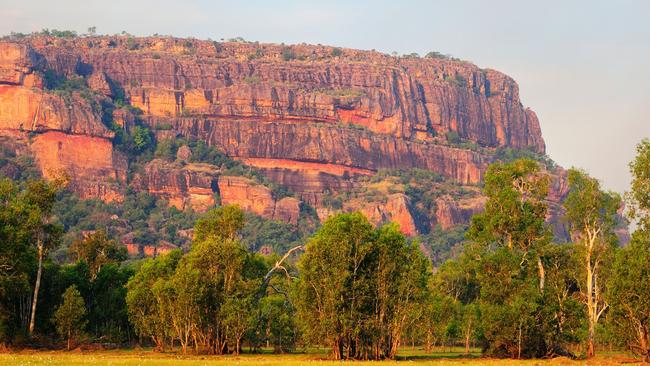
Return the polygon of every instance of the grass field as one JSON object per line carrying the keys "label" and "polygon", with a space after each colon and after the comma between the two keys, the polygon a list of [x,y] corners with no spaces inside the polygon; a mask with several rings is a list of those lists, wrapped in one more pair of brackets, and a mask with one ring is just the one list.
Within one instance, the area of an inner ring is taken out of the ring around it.
{"label": "grass field", "polygon": [[594,359],[587,361],[575,361],[564,358],[559,358],[548,360],[504,360],[480,358],[476,352],[468,356],[461,353],[452,351],[425,354],[421,351],[405,349],[401,353],[400,360],[395,361],[365,362],[356,361],[352,362],[333,361],[327,360],[325,355],[321,353],[278,355],[273,354],[230,356],[185,356],[174,353],[155,353],[148,350],[81,351],[64,352],[60,351],[23,351],[15,353],[0,354],[0,365],[47,365],[60,366],[91,365],[95,366],[112,365],[145,366],[164,365],[195,366],[210,365],[219,366],[223,365],[244,366],[260,365],[265,366],[296,366],[300,365],[315,366],[320,366],[348,364],[354,366],[381,365],[512,365],[537,365],[541,366],[572,365],[641,365],[641,363],[626,355],[620,354],[604,354]]}

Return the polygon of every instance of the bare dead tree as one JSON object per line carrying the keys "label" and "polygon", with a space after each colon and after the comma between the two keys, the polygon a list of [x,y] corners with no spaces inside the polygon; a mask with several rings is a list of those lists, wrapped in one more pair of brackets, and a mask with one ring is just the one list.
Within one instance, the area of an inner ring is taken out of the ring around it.
{"label": "bare dead tree", "polygon": [[289,273],[287,269],[283,264],[293,253],[300,250],[304,250],[304,245],[299,245],[294,247],[287,251],[285,255],[277,261],[274,266],[270,269],[264,277],[262,284],[260,287],[256,301],[259,301],[264,295],[269,285],[271,279],[274,272],[279,270],[283,271],[285,275],[289,280],[293,278]]}

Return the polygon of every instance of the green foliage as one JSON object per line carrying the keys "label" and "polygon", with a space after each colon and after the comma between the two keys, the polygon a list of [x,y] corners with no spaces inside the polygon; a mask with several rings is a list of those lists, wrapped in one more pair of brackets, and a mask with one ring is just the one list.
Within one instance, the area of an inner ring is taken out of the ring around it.
{"label": "green foliage", "polygon": [[209,146],[203,141],[189,141],[185,139],[178,138],[176,139],[166,139],[158,142],[153,156],[164,159],[168,161],[174,161],[176,157],[176,153],[179,147],[185,145],[189,147],[191,152],[191,157],[190,162],[211,164],[222,169],[224,175],[230,175],[247,177],[269,188],[274,199],[278,199],[292,195],[287,187],[271,181],[258,170],[228,156],[214,147]]}
{"label": "green foliage", "polygon": [[254,53],[248,55],[248,60],[250,61],[261,58],[264,56],[264,52],[263,48],[259,47],[257,47]]}
{"label": "green foliage", "polygon": [[179,235],[177,231],[191,228],[197,217],[196,213],[190,210],[182,211],[168,205],[166,201],[157,199],[146,192],[135,193],[127,190],[123,203],[107,203],[94,199],[81,199],[75,194],[64,192],[54,207],[54,213],[65,229],[64,244],[69,245],[82,235],[82,231],[95,230],[106,230],[109,237],[120,237],[130,232],[135,232],[134,242],[138,244],[157,244],[161,239],[177,245],[184,245],[188,239]]}
{"label": "green foliage", "polygon": [[276,253],[283,253],[296,245],[303,239],[303,235],[296,226],[285,222],[269,220],[253,214],[247,214],[244,226],[241,231],[242,243],[247,247],[249,251],[257,252],[264,248],[269,248]]}
{"label": "green foliage", "polygon": [[165,342],[171,331],[168,324],[166,322],[165,309],[158,301],[154,294],[153,289],[157,281],[163,281],[170,278],[173,274],[181,258],[182,253],[179,249],[154,259],[145,260],[141,267],[136,273],[128,282],[126,300],[129,320],[134,327],[137,333],[143,336],[150,337],[159,350],[164,350]]}
{"label": "green foliage", "polygon": [[468,235],[469,239],[486,246],[494,244],[520,250],[526,252],[548,242],[550,234],[544,223],[547,209],[545,201],[548,190],[548,178],[544,175],[539,174],[539,164],[531,160],[522,159],[509,163],[495,163],[491,165],[485,175],[483,192],[488,198],[484,212],[473,216]]}
{"label": "green foliage", "polygon": [[20,189],[11,181],[7,179],[0,179],[0,244],[0,288],[0,342],[8,342],[21,332],[21,325],[27,320],[17,310],[21,299],[30,295],[30,275],[35,265],[36,255],[32,243],[31,228],[27,224],[30,220],[30,216],[36,214],[24,201]]}
{"label": "green foliage", "polygon": [[455,145],[460,143],[461,141],[461,139],[457,131],[455,131],[451,130],[446,133],[446,139],[449,144]]}
{"label": "green foliage", "polygon": [[460,224],[453,227],[448,230],[444,230],[439,226],[434,227],[430,232],[420,236],[417,238],[428,250],[430,254],[430,258],[434,266],[439,266],[455,256],[462,248],[462,244],[465,240],[465,235],[469,226]]}
{"label": "green foliage", "polygon": [[[650,140],[644,139],[637,147],[637,155],[634,161],[630,163],[630,171],[632,175],[631,190],[627,195],[628,201],[631,206],[630,214],[631,218],[636,220],[638,226],[632,237],[631,243],[626,247],[618,250],[607,287],[607,301],[611,307],[608,316],[608,322],[612,331],[612,336],[618,343],[626,346],[646,361],[650,363],[650,190],[648,186],[650,179]],[[599,203],[601,214],[609,215],[616,204],[616,196],[610,207],[607,202],[612,199],[611,195],[601,193],[592,200]],[[611,229],[609,221],[601,218],[594,221],[606,223],[605,230]],[[591,217],[591,215],[582,214],[582,216]],[[573,203],[574,207],[579,204]]]}
{"label": "green foliage", "polygon": [[170,123],[160,123],[155,126],[156,131],[157,130],[161,130],[164,131],[171,130],[173,129],[173,125]]}
{"label": "green foliage", "polygon": [[184,353],[191,347],[198,351],[202,350],[220,354],[227,353],[239,354],[243,340],[247,335],[252,341],[257,323],[258,292],[268,265],[257,255],[246,251],[238,239],[238,233],[243,226],[244,213],[236,206],[225,206],[212,211],[196,224],[194,232],[194,241],[190,252],[181,258],[179,253],[151,261],[147,261],[128,285],[127,301],[130,317],[140,335],[153,338],[159,350],[163,348],[168,339],[179,341]]}
{"label": "green foliage", "polygon": [[102,229],[81,239],[75,240],[70,247],[68,253],[77,261],[83,261],[87,263],[90,271],[91,279],[94,279],[97,274],[103,266],[109,263],[118,263],[127,259],[127,255],[126,248],[119,246],[115,241],[108,238],[106,231]]}
{"label": "green foliage", "polygon": [[650,232],[646,226],[634,232],[630,245],[620,250],[613,265],[613,273],[608,284],[608,299],[611,309],[608,315],[610,324],[614,330],[616,338],[635,353],[641,356],[646,362],[650,361]]}
{"label": "green foliage", "polygon": [[463,75],[459,74],[455,74],[453,77],[449,75],[446,76],[444,80],[448,83],[452,84],[454,86],[464,88],[468,86],[468,82],[467,80]]}
{"label": "green foliage", "polygon": [[[647,221],[650,219],[650,139],[645,139],[637,145],[637,155],[634,161],[630,162],[630,171],[632,175],[631,190],[628,196],[628,202],[631,207],[630,212],[631,219],[639,219]],[[647,222],[643,225],[650,225],[650,222]]]}
{"label": "green foliage", "polygon": [[296,57],[295,52],[294,52],[292,47],[284,46],[281,51],[281,56],[284,61],[291,61],[296,59]]}
{"label": "green foliage", "polygon": [[46,28],[45,28],[41,30],[40,34],[42,35],[55,37],[60,38],[76,38],[78,35],[76,31],[68,30],[62,30],[52,29],[50,30]]}
{"label": "green foliage", "polygon": [[611,252],[618,242],[615,230],[619,224],[618,210],[621,206],[621,198],[617,193],[602,191],[599,181],[590,177],[583,171],[571,168],[568,173],[569,192],[563,204],[566,211],[565,216],[576,243],[586,250],[583,255],[593,256],[594,260],[601,261],[605,260],[604,255]]}
{"label": "green foliage", "polygon": [[202,218],[196,222],[194,233],[194,240],[197,242],[202,242],[211,238],[216,239],[220,238],[234,240],[239,232],[244,226],[244,222],[245,216],[243,211],[236,205],[227,205],[210,211]]}
{"label": "green foliage", "polygon": [[604,311],[608,306],[603,296],[612,259],[613,249],[618,241],[614,230],[618,222],[617,211],[621,204],[620,197],[615,193],[603,192],[598,181],[580,170],[572,169],[568,172],[569,192],[564,202],[565,215],[572,233],[572,237],[576,242],[576,255],[579,259],[580,266],[575,276],[587,313],[588,330],[587,349],[587,356],[592,357],[595,353],[595,337],[596,327]]}
{"label": "green foliage", "polygon": [[16,154],[15,150],[10,147],[10,144],[4,145],[2,140],[0,143],[0,179],[4,178],[8,178],[15,182],[24,182],[31,179],[36,179],[40,174],[34,163],[33,158],[29,155],[20,155]]}
{"label": "green foliage", "polygon": [[428,295],[426,288],[429,270],[427,261],[415,246],[408,244],[405,238],[393,224],[374,230],[365,217],[358,213],[338,215],[328,219],[307,244],[306,253],[301,257],[298,265],[301,275],[294,292],[297,303],[298,317],[303,320],[305,335],[309,341],[328,344],[335,359],[348,358],[394,358],[397,344],[391,340],[399,339],[410,317],[417,316],[417,311]]}
{"label": "green foliage", "polygon": [[262,343],[266,339],[273,346],[275,353],[284,353],[294,351],[295,347],[300,335],[295,316],[295,311],[285,295],[277,293],[266,296],[262,299],[259,306],[261,327],[260,325],[259,329],[264,332],[265,337],[257,342]]}
{"label": "green foliage", "polygon": [[156,149],[154,153],[154,157],[162,159],[169,161],[175,161],[177,152],[179,146],[174,139],[164,139],[159,141],[158,141],[156,145]]}
{"label": "green foliage", "polygon": [[231,42],[240,43],[244,43],[248,42],[242,37],[240,36],[236,36],[238,37],[230,38],[226,41]]}
{"label": "green foliage", "polygon": [[341,48],[335,47],[331,49],[331,56],[334,57],[338,57],[342,55],[343,54],[343,50]]}
{"label": "green foliage", "polygon": [[151,147],[153,142],[153,138],[150,130],[146,127],[139,126],[135,126],[133,130],[133,140],[134,146],[137,152],[141,152]]}
{"label": "green foliage", "polygon": [[426,58],[439,59],[447,60],[460,61],[460,59],[453,57],[450,55],[441,53],[437,51],[431,51],[425,55]]}
{"label": "green foliage", "polygon": [[88,321],[93,326],[89,329],[97,339],[104,339],[109,342],[117,343],[121,343],[129,340],[133,332],[131,324],[129,323],[126,300],[127,291],[126,286],[128,281],[134,274],[133,269],[127,266],[116,263],[108,263],[102,267],[90,284],[90,292],[93,296],[88,296]]}
{"label": "green foliage", "polygon": [[57,73],[54,70],[48,69],[44,72],[44,87],[49,90],[70,93],[74,91],[79,91],[86,90],[88,86],[85,79],[80,76],[74,76],[70,78],[66,78],[66,77]]}
{"label": "green foliage", "polygon": [[327,207],[333,209],[338,210],[342,209],[343,205],[343,201],[341,197],[336,197],[332,195],[332,194],[328,192],[323,197],[321,201],[321,204],[325,207]]}
{"label": "green foliage", "polygon": [[140,48],[140,44],[132,37],[128,37],[126,41],[126,45],[128,50],[137,50]]}
{"label": "green foliage", "polygon": [[53,322],[55,323],[58,334],[67,340],[67,349],[71,350],[71,343],[74,338],[78,337],[85,327],[87,322],[84,318],[86,314],[86,309],[84,300],[75,286],[72,286],[67,289],[63,295],[63,302],[57,309],[54,314]]}
{"label": "green foliage", "polygon": [[525,159],[534,160],[544,164],[545,167],[550,170],[555,169],[556,165],[554,161],[547,156],[539,154],[531,150],[527,149],[515,149],[507,147],[498,147],[495,152],[494,156],[495,160],[501,161],[506,163],[521,159]]}
{"label": "green foliage", "polygon": [[471,241],[457,263],[445,264],[438,277],[438,285],[444,292],[466,304],[470,301],[477,304],[480,316],[476,334],[486,354],[503,357],[540,357],[546,354],[570,354],[566,350],[566,344],[577,341],[580,332],[582,312],[575,298],[577,291],[574,272],[576,266],[573,247],[549,245],[550,234],[545,222],[547,208],[545,202],[548,189],[548,179],[543,175],[537,162],[525,158],[508,163],[495,163],[490,166],[485,176],[484,194],[488,199],[483,213],[474,215],[467,236]]}

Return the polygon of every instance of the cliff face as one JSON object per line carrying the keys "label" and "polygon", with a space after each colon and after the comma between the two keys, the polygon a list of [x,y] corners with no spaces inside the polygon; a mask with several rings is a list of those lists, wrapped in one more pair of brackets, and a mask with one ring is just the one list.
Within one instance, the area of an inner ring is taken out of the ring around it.
{"label": "cliff face", "polygon": [[[306,45],[287,46],[250,43],[225,43],[171,38],[91,37],[64,39],[42,36],[0,43],[0,134],[20,137],[31,150],[41,171],[48,178],[60,170],[70,176],[73,188],[83,196],[120,201],[127,179],[128,161],[113,145],[114,132],[107,127],[106,117],[127,130],[134,118],[118,111],[108,112],[101,107],[101,98],[112,98],[142,109],[141,122],[154,130],[159,138],[183,137],[204,142],[263,172],[268,178],[295,193],[295,198],[274,199],[269,188],[245,178],[222,175],[218,167],[153,160],[128,183],[168,200],[172,206],[202,210],[216,203],[235,203],[264,217],[297,223],[301,201],[313,206],[323,218],[335,211],[322,202],[327,194],[354,190],[359,179],[370,176],[382,169],[425,169],[459,185],[479,184],[496,148],[527,149],[544,154],[545,148],[536,114],[520,105],[518,86],[509,76],[464,62],[430,58],[397,58],[375,52]],[[426,218],[419,217],[409,195],[392,192],[384,202],[359,201],[339,209],[362,209],[374,222],[397,221],[408,235],[438,224],[445,229],[464,222],[483,205],[479,197],[465,202],[444,196],[436,201],[437,210]],[[47,73],[66,78],[81,78],[94,94],[76,93],[62,94],[43,88]],[[563,194],[560,188],[555,197],[557,203]]]}
{"label": "cliff face", "polygon": [[146,164],[143,173],[136,173],[134,180],[134,186],[141,190],[147,191],[158,197],[168,200],[169,204],[181,210],[190,207],[195,210],[201,212],[216,204],[238,204],[245,210],[252,212],[268,219],[297,224],[300,212],[300,201],[292,197],[286,197],[279,199],[274,198],[270,189],[265,186],[245,177],[222,175],[220,171],[210,164],[185,164],[171,163],[157,159]]}
{"label": "cliff face", "polygon": [[43,67],[43,59],[28,45],[3,42],[0,46],[0,135],[11,138],[23,145],[30,147],[36,159],[36,163],[45,178],[65,175],[70,179],[72,188],[78,192],[82,198],[100,198],[106,201],[119,201],[123,198],[119,188],[120,182],[125,182],[127,169],[126,158],[113,148],[112,138],[114,134],[102,122],[98,111],[92,107],[88,100],[75,93],[66,97],[60,95],[46,92],[43,88],[42,74],[37,71]]}

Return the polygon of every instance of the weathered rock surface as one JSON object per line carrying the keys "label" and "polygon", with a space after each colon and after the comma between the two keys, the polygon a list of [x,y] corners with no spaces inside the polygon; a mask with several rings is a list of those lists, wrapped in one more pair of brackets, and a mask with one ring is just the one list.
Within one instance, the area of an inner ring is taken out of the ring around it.
{"label": "weathered rock surface", "polygon": [[248,178],[235,176],[223,176],[218,168],[208,164],[193,163],[187,164],[172,163],[157,159],[148,163],[144,169],[144,173],[136,175],[134,184],[140,189],[147,191],[158,197],[168,200],[170,205],[182,210],[188,207],[198,211],[204,211],[216,204],[237,204],[245,210],[250,211],[266,218],[296,224],[299,218],[300,210],[300,201],[292,197],[287,197],[275,200],[270,189]]}
{"label": "weathered rock surface", "polygon": [[215,196],[217,192],[217,181],[220,171],[216,167],[206,164],[193,164],[183,165],[171,163],[157,159],[150,162],[145,166],[143,174],[137,174],[134,180],[134,185],[139,188],[161,198],[168,200],[170,205],[182,210],[189,207],[202,212],[216,203]]}
{"label": "weathered rock surface", "polygon": [[[243,177],[224,176],[213,166],[189,163],[192,153],[181,147],[175,163],[153,160],[133,179],[133,185],[165,199],[178,208],[206,209],[220,199],[222,203],[234,203],[265,217],[297,224],[301,200],[315,207],[322,219],[333,212],[321,203],[326,193],[348,191],[355,187],[355,179],[374,174],[381,169],[426,169],[460,185],[479,184],[496,147],[525,148],[542,154],[546,150],[536,115],[520,103],[518,86],[509,76],[465,62],[442,59],[393,57],[375,52],[344,49],[341,56],[333,57],[332,47],[300,45],[290,46],[250,43],[222,43],[165,37],[131,38],[126,36],[65,39],[40,36],[14,41],[0,41],[0,135],[20,135],[32,151],[44,176],[51,177],[53,170],[69,174],[73,187],[84,197],[98,197],[108,201],[121,199],[120,189],[126,181],[127,162],[110,142],[114,134],[102,122],[102,109],[78,93],[59,94],[43,89],[43,76],[47,70],[66,77],[83,77],[96,95],[119,98],[144,111],[142,121],[157,130],[158,137],[180,136],[203,141],[260,170],[271,180],[286,186],[300,198],[275,199],[269,188]],[[386,201],[348,204],[345,208],[363,210],[375,224],[395,220],[407,234],[416,234],[419,227],[440,225],[444,229],[468,221],[471,214],[483,209],[482,198],[457,199],[446,195],[437,200],[435,214],[422,223],[406,194],[392,193]],[[134,124],[134,116],[123,110],[114,110],[112,121],[128,131]],[[561,178],[554,183],[550,201],[558,203],[567,194]],[[445,135],[455,131],[465,145],[449,145]],[[556,220],[561,211],[556,203],[549,215],[549,220]]]}
{"label": "weathered rock surface", "polygon": [[398,224],[402,232],[409,236],[417,234],[417,230],[415,220],[410,205],[410,199],[405,195],[400,193],[389,196],[386,203],[382,204],[369,204],[362,208],[361,211],[373,224],[377,225],[386,222],[394,222]]}
{"label": "weathered rock surface", "polygon": [[460,136],[487,146],[529,147],[539,152],[545,151],[536,117],[520,104],[517,84],[510,78],[494,70],[483,70],[469,63],[440,59],[397,58],[375,52],[344,50],[342,57],[331,57],[331,46],[290,46],[296,60],[283,61],[282,56],[285,46],[247,43],[225,43],[167,38],[149,38],[130,40],[126,37],[63,40],[43,38],[29,40],[30,47],[43,56],[48,67],[66,74],[78,73],[90,75],[100,73],[122,87],[133,103],[153,115],[177,115],[185,112],[205,115],[236,118],[295,119],[303,121],[346,122],[360,124],[372,131],[408,138],[419,132],[435,132],[439,135],[451,130],[459,132]]}
{"label": "weathered rock surface", "polygon": [[79,193],[82,198],[99,198],[107,202],[114,201],[122,201],[123,197],[119,183],[125,181],[127,168],[125,158],[118,152],[114,150],[111,141],[103,138],[84,135],[72,135],[54,131],[36,135],[32,140],[31,149],[36,159],[36,163],[45,178],[52,178],[65,175],[69,179],[71,188]]}
{"label": "weathered rock surface", "polygon": [[276,200],[273,197],[270,189],[264,186],[259,184],[248,178],[236,176],[221,176],[218,181],[219,193],[223,204],[237,204],[244,209],[270,219],[288,222],[293,224],[297,223],[300,212],[300,201],[292,197],[286,197]]}

